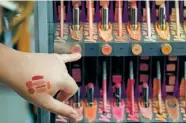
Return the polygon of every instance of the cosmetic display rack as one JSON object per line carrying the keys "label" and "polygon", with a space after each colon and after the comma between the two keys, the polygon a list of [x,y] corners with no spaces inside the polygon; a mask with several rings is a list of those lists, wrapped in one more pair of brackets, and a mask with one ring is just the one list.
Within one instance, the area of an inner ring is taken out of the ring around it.
{"label": "cosmetic display rack", "polygon": [[[68,63],[67,66],[69,73],[77,83],[79,89],[74,96],[65,102],[75,108],[81,115],[78,122],[186,122],[186,95],[185,90],[186,86],[186,25],[185,21],[186,13],[186,1],[152,1],[146,0],[144,1],[36,1],[34,13],[35,17],[35,28],[36,52],[49,53],[58,53],[60,54],[79,53],[83,54],[81,60],[72,63]],[[74,122],[60,116],[39,108],[39,123],[57,123]]]}

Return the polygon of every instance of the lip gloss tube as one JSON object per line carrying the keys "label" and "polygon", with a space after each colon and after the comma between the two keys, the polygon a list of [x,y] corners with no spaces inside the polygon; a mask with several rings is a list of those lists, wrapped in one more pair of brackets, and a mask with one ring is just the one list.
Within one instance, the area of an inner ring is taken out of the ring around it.
{"label": "lip gloss tube", "polygon": [[149,107],[148,103],[149,97],[149,91],[148,84],[146,83],[143,84],[142,93],[143,99],[144,107],[147,108]]}
{"label": "lip gloss tube", "polygon": [[91,83],[90,82],[87,86],[87,101],[85,103],[84,110],[85,118],[89,121],[87,122],[92,122],[96,119],[97,109],[97,102],[94,98],[94,85]]}

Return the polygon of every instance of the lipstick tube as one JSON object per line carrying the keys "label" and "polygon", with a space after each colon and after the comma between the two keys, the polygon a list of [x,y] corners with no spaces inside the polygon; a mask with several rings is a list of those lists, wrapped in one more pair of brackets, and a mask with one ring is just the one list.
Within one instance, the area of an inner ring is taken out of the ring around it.
{"label": "lipstick tube", "polygon": [[78,89],[78,90],[73,97],[73,101],[71,103],[72,107],[78,112],[79,112],[80,115],[78,119],[77,120],[77,121],[81,121],[83,118],[83,103],[84,102],[80,101],[80,89]]}
{"label": "lipstick tube", "polygon": [[102,8],[102,29],[104,30],[108,30],[109,28],[109,20],[108,22],[109,16],[109,9],[107,8]]}
{"label": "lipstick tube", "polygon": [[121,86],[118,82],[115,86],[115,95],[114,93],[115,97],[115,101],[114,99],[111,104],[113,105],[111,105],[112,107],[112,111],[113,117],[114,117],[116,121],[122,121],[124,118],[124,109],[125,105],[124,104],[124,100],[121,99]]}
{"label": "lipstick tube", "polygon": [[114,92],[116,106],[119,107],[121,104],[121,84],[117,83],[115,86],[115,94]]}
{"label": "lipstick tube", "polygon": [[103,88],[103,112],[106,112],[107,98],[107,75],[106,62],[103,62],[103,80],[102,84]]}
{"label": "lipstick tube", "polygon": [[91,107],[93,106],[94,100],[94,85],[91,83],[88,84],[87,92],[87,96],[88,106]]}
{"label": "lipstick tube", "polygon": [[166,10],[164,4],[162,4],[159,9],[159,25],[161,30],[165,30],[166,26]]}
{"label": "lipstick tube", "polygon": [[145,83],[144,82],[142,90],[143,102],[145,108],[148,108],[149,106],[149,102],[148,104],[149,98],[149,90],[148,85],[149,84]]}
{"label": "lipstick tube", "polygon": [[77,8],[73,8],[73,14],[72,25],[72,29],[75,31],[79,30],[80,26],[80,12],[79,7]]}
{"label": "lipstick tube", "polygon": [[162,107],[161,109],[162,100],[161,87],[161,72],[160,67],[160,63],[158,60],[157,65],[157,72],[158,86],[158,99],[159,111],[160,115],[162,112]]}
{"label": "lipstick tube", "polygon": [[87,86],[87,101],[85,101],[84,110],[85,115],[86,119],[90,122],[94,121],[96,119],[97,107],[97,102],[94,98],[94,85],[91,83],[90,82]]}
{"label": "lipstick tube", "polygon": [[132,2],[131,5],[131,25],[133,30],[136,30],[137,28],[137,15],[138,11],[136,6],[136,2]]}
{"label": "lipstick tube", "polygon": [[130,111],[131,115],[134,115],[134,77],[133,68],[133,64],[131,60],[130,65],[130,82],[129,80],[130,84],[129,82],[130,86],[129,85],[130,89],[130,96],[129,94],[130,98],[130,104],[131,102]]}
{"label": "lipstick tube", "polygon": [[73,103],[74,101],[73,107],[78,108],[80,107],[80,89],[78,89],[78,90],[75,94],[73,98],[74,99]]}

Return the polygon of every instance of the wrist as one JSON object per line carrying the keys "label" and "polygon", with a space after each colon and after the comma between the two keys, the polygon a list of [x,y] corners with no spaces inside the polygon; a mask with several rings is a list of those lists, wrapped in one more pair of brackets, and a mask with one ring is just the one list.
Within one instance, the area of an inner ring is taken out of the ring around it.
{"label": "wrist", "polygon": [[23,55],[20,54],[24,54],[24,53],[17,51],[13,49],[11,49],[2,44],[0,44],[0,81],[1,79],[3,83],[8,84],[13,83],[18,76],[19,72],[19,68],[21,67],[21,62],[23,59]]}

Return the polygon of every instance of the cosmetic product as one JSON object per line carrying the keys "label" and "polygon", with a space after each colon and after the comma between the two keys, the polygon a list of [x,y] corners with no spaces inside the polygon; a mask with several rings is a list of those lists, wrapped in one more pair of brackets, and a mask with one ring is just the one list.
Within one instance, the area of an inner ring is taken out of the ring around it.
{"label": "cosmetic product", "polygon": [[72,24],[72,28],[74,31],[78,31],[80,27],[80,11],[79,6],[75,5],[74,4],[73,13]]}
{"label": "cosmetic product", "polygon": [[157,65],[157,75],[158,89],[158,104],[159,112],[158,110],[159,114],[162,114],[162,110],[161,106],[162,102],[162,96],[161,92],[162,94],[161,89],[161,72],[160,68],[161,70],[160,63],[158,60]]}
{"label": "cosmetic product", "polygon": [[165,30],[166,26],[166,11],[165,6],[166,5],[162,4],[159,9],[159,25],[161,30]]}
{"label": "cosmetic product", "polygon": [[130,92],[129,98],[130,96],[130,105],[131,103],[130,110],[130,114],[133,115],[134,115],[134,80],[135,82],[134,77],[133,68],[133,64],[131,60],[130,63],[130,73],[129,77],[130,75],[130,80],[128,84],[130,84],[129,88],[130,87],[129,93]]}
{"label": "cosmetic product", "polygon": [[109,20],[108,22],[109,16],[109,9],[107,8],[102,8],[102,29],[104,30],[108,30],[109,26]]}
{"label": "cosmetic product", "polygon": [[106,112],[107,98],[107,71],[106,67],[107,69],[106,65],[106,61],[104,61],[103,64],[103,83],[102,84],[103,88],[102,86],[103,94],[103,113]]}
{"label": "cosmetic product", "polygon": [[121,104],[121,84],[117,83],[116,83],[115,87],[115,91],[114,96],[115,96],[116,106],[118,106],[118,108]]}
{"label": "cosmetic product", "polygon": [[146,109],[149,105],[148,106],[149,97],[149,88],[147,83],[144,83],[142,87],[142,94],[144,106]]}
{"label": "cosmetic product", "polygon": [[87,87],[87,96],[88,106],[91,107],[93,106],[94,100],[94,85],[91,83],[89,83]]}
{"label": "cosmetic product", "polygon": [[131,22],[132,30],[136,30],[137,28],[137,15],[138,11],[137,10],[136,3],[132,3],[131,8]]}

